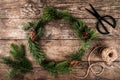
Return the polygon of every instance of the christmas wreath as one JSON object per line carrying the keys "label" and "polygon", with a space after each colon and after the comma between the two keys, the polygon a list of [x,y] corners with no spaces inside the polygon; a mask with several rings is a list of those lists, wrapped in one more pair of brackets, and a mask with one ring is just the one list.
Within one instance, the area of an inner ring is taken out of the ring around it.
{"label": "christmas wreath", "polygon": [[[43,16],[37,20],[36,20],[32,22],[30,22],[24,26],[24,30],[29,32],[28,35],[28,43],[30,52],[40,66],[42,66],[44,69],[49,71],[53,76],[57,73],[63,73],[70,72],[72,71],[72,67],[78,65],[80,61],[82,56],[85,51],[89,46],[90,41],[96,38],[96,32],[92,29],[87,27],[84,21],[79,20],[72,16],[69,12],[65,11],[62,12],[58,11],[53,7],[47,7],[43,9]],[[59,62],[51,61],[47,60],[44,53],[40,48],[38,40],[43,36],[44,30],[44,25],[48,22],[52,20],[58,20],[56,19],[61,19],[65,21],[70,21],[68,22],[72,23],[72,27],[74,30],[77,36],[81,41],[82,39],[82,44],[80,48],[74,53],[69,56],[70,58],[70,60],[63,61]]]}

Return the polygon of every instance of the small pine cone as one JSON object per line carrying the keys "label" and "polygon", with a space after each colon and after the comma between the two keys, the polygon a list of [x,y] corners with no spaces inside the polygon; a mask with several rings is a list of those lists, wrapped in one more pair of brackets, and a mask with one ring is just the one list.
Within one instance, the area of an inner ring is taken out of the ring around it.
{"label": "small pine cone", "polygon": [[31,39],[33,42],[36,38],[36,31],[33,29],[31,29],[29,33]]}
{"label": "small pine cone", "polygon": [[89,36],[88,32],[83,32],[83,36],[86,40]]}
{"label": "small pine cone", "polygon": [[80,62],[75,60],[74,60],[70,62],[70,65],[73,67],[77,66]]}

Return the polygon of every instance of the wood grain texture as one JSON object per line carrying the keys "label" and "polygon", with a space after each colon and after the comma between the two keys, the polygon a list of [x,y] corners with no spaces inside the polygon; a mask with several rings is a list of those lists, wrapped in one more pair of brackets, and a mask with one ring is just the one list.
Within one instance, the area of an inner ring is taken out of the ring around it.
{"label": "wood grain texture", "polygon": [[[75,75],[75,73],[80,75],[78,76],[83,76],[85,73],[88,67],[87,62],[81,62],[80,65],[80,67],[74,67],[74,69],[72,73],[70,74],[66,74],[62,75],[60,74],[55,78],[51,76],[50,75],[47,71],[42,68],[38,67],[34,67],[33,71],[28,73],[24,74],[24,76],[19,77],[16,79],[11,79],[14,80],[22,80],[20,79],[25,80],[42,80],[40,79],[49,80],[69,80],[67,79],[72,80],[81,80],[83,79],[79,79],[73,76]],[[96,76],[92,73],[90,72],[88,76],[85,80],[98,80],[96,79],[100,80],[98,79],[105,80],[115,80],[113,79],[119,80],[120,76],[119,78],[120,71],[118,71],[120,63],[116,62],[114,62],[112,66],[106,66],[106,64],[102,62],[97,62],[98,64],[103,66],[105,70],[104,70],[102,75],[98,76]],[[4,73],[4,76],[0,77],[1,80],[5,80],[6,78],[6,71],[9,69],[0,69],[2,72],[0,72],[0,75],[3,75]],[[101,69],[101,67],[97,67],[97,69],[95,65],[93,68],[95,71],[100,71]]]}
{"label": "wood grain texture", "polygon": [[[56,2],[52,1],[48,0],[50,1],[35,0],[34,2],[34,0],[30,3],[26,3],[27,1],[27,0],[25,1],[17,1],[16,3],[12,3],[7,5],[8,4],[4,4],[0,6],[1,7],[0,12],[0,18],[33,18],[37,17],[41,14],[42,14],[41,10],[43,6],[53,6],[57,8],[59,10],[68,10],[70,13],[78,18],[94,18],[93,16],[88,13],[85,9],[86,8],[90,8],[89,5],[89,3],[94,4],[94,6],[98,12],[102,15],[111,15],[116,18],[120,18],[119,13],[120,13],[120,9],[119,4],[120,6],[120,2],[119,0],[115,0],[111,1],[109,0],[105,1],[107,0],[100,1],[92,0],[88,1],[88,0],[85,1],[79,0],[74,1],[76,2],[72,1],[62,1],[64,2],[60,1]],[[15,15],[12,14],[14,11]],[[39,14],[36,13],[40,12],[39,13]],[[28,14],[30,15],[27,15]]]}
{"label": "wood grain texture", "polygon": [[[90,8],[89,3],[93,4],[97,11],[102,15],[111,15],[116,18],[117,23],[117,27],[114,29],[107,25],[108,30],[109,28],[110,34],[108,35],[103,35],[98,33],[98,39],[95,40],[91,42],[91,47],[85,52],[79,67],[78,68],[80,69],[75,69],[78,73],[80,75],[84,75],[84,74],[88,67],[87,58],[90,52],[95,46],[100,45],[112,47],[116,49],[118,54],[118,58],[120,55],[120,5],[120,0],[0,0],[0,58],[4,56],[8,56],[9,57],[10,44],[13,43],[20,44],[24,44],[26,47],[26,57],[32,62],[34,70],[32,72],[28,73],[23,76],[19,77],[16,79],[11,79],[14,80],[82,80],[71,76],[73,75],[75,71],[73,73],[69,74],[59,75],[55,78],[51,77],[48,72],[38,65],[33,58],[28,50],[28,47],[26,37],[26,32],[22,30],[22,24],[32,21],[38,18],[42,15],[42,11],[43,7],[48,6],[52,6],[56,7],[58,11],[68,10],[72,15],[81,20],[84,20],[88,26],[96,30],[95,25],[97,24],[95,24],[97,20],[84,9],[86,8]],[[71,27],[71,23],[65,22],[62,20],[55,20],[57,21],[52,21],[45,25],[45,30],[44,35],[41,39],[40,41],[40,45],[45,53],[47,58],[51,60],[59,61],[69,59],[66,56],[76,51],[80,46],[82,42],[77,38],[75,34],[73,29]],[[94,51],[91,57],[91,63],[96,63],[104,66],[105,70],[102,75],[96,76],[95,76],[91,71],[88,76],[85,80],[119,80],[120,78],[120,58],[116,59],[111,66],[106,64],[98,55],[95,55],[99,52],[97,51],[98,50]],[[9,68],[5,64],[1,63],[1,59],[0,60],[0,80],[7,80],[6,73]],[[95,65],[94,70],[98,72],[101,68]]]}
{"label": "wood grain texture", "polygon": [[[78,40],[40,40],[40,45],[42,49],[46,55],[46,56],[48,59],[57,61],[66,60],[66,56],[70,55],[70,54],[75,52],[80,46],[82,42]],[[102,45],[100,46],[112,47],[117,50],[118,54],[118,56],[120,56],[119,51],[120,53],[120,40],[96,40],[97,41],[92,41],[91,43],[91,47],[87,50],[86,51],[84,54],[84,57],[83,55],[82,61],[87,61],[88,56],[90,52],[94,47],[100,45],[98,46]],[[27,52],[26,56],[32,61],[34,61],[34,60],[30,54],[28,48],[27,40],[0,40],[0,57],[5,56],[9,56],[10,44],[13,43],[20,44],[24,44],[26,47]],[[102,61],[100,57],[96,54],[99,54],[96,52],[98,52],[97,50],[93,52],[93,55],[91,55],[91,61]],[[116,61],[120,61],[119,57]]]}
{"label": "wood grain texture", "polygon": [[[26,39],[26,32],[23,30],[22,29],[23,25],[22,24],[32,21],[34,19],[1,19],[0,22],[0,26],[1,24],[0,29],[1,27],[0,32],[0,39]],[[73,29],[72,28],[71,24],[62,20],[55,20],[57,21],[52,21],[48,23],[48,24],[44,26],[45,28],[45,33],[43,37],[41,38],[44,39],[78,39],[75,35],[75,33]],[[98,38],[103,39],[120,39],[120,33],[119,35],[120,29],[120,19],[117,20],[117,25],[115,29],[114,29],[111,27],[107,25],[106,25],[110,33],[111,34],[105,35],[103,35],[98,33]],[[81,19],[85,21],[88,26],[89,27],[90,27],[96,30],[97,31],[95,27],[96,25],[95,26],[96,20],[94,19]]]}

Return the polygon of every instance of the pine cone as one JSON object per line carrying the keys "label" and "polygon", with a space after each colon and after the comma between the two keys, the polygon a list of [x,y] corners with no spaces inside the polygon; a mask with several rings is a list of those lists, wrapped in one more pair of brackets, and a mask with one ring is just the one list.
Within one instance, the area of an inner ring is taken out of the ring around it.
{"label": "pine cone", "polygon": [[77,66],[77,64],[78,66],[80,62],[75,60],[74,60],[70,62],[70,65],[73,67]]}
{"label": "pine cone", "polygon": [[89,36],[88,32],[83,32],[83,36],[86,40]]}
{"label": "pine cone", "polygon": [[36,31],[33,29],[31,29],[29,33],[31,39],[33,42],[36,38]]}

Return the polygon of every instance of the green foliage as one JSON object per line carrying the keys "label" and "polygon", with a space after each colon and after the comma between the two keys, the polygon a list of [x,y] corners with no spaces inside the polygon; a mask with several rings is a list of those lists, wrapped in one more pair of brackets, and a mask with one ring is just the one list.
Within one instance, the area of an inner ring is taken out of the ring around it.
{"label": "green foliage", "polygon": [[23,25],[23,30],[27,31],[27,30],[31,29],[31,28],[35,30],[37,34],[36,35],[37,37],[41,37],[42,33],[43,35],[44,29],[41,27],[46,23],[41,19],[37,20],[34,20],[36,21],[30,22],[28,23]]}
{"label": "green foliage", "polygon": [[90,43],[88,42],[83,42],[81,45],[81,49],[84,50],[88,49],[90,47]]}
{"label": "green foliage", "polygon": [[[83,43],[80,48],[80,49],[70,56],[71,60],[76,60],[80,61],[82,57],[84,54],[85,50],[89,48],[90,46],[89,42],[94,39],[96,38],[96,33],[91,29],[87,27],[85,22],[77,19],[78,18],[73,17],[70,13],[66,11],[62,12],[58,11],[53,7],[48,7],[44,8],[43,12],[43,16],[39,19],[33,22],[29,22],[24,28],[24,30],[29,30],[31,28],[35,30],[36,31],[36,35],[38,39],[43,35],[44,29],[45,28],[43,28],[46,23],[51,20],[62,19],[66,21],[68,21],[72,24],[72,28],[73,28],[78,38],[83,41]],[[45,55],[41,49],[40,50],[39,44],[37,40],[32,41],[29,36],[28,41],[29,49],[32,55],[38,63],[40,65],[50,72],[52,74],[50,75],[55,75],[57,73],[63,73],[70,72],[71,70],[70,65],[69,67],[69,62],[65,61],[57,63],[52,61],[48,61],[45,59]]]}
{"label": "green foliage", "polygon": [[23,58],[25,53],[25,49],[23,45],[17,46],[19,45],[11,44],[11,48],[10,53],[14,59],[19,59],[19,60]]}
{"label": "green foliage", "polygon": [[74,53],[70,55],[71,60],[74,60],[81,61],[82,55],[83,57],[84,50],[82,49],[80,49]]}
{"label": "green foliage", "polygon": [[77,51],[74,53],[70,55],[71,59],[72,60],[76,60],[81,61],[81,59],[84,54],[85,50],[89,48],[90,46],[89,42],[85,42],[81,44],[81,48]]}
{"label": "green foliage", "polygon": [[43,9],[43,15],[42,19],[45,21],[49,21],[53,19],[55,19],[56,15],[56,11],[57,12],[55,8],[53,7],[47,7]]}
{"label": "green foliage", "polygon": [[51,76],[55,76],[56,74],[56,72],[55,67],[56,63],[52,61],[46,61],[46,60],[42,62],[41,66],[45,68],[44,69],[48,70],[50,72]]}
{"label": "green foliage", "polygon": [[39,43],[35,41],[32,41],[29,37],[28,42],[28,44],[30,52],[37,62],[41,65],[42,61],[46,60],[45,59],[45,55],[41,49],[40,51]]}
{"label": "green foliage", "polygon": [[48,62],[44,62],[40,65],[50,72],[51,75],[54,76],[57,74],[55,73],[62,73],[60,74],[69,73],[72,71],[71,67],[70,67],[68,62],[66,61],[61,62],[57,63],[56,63],[52,61],[46,61]]}
{"label": "green foliage", "polygon": [[71,67],[70,69],[69,65],[67,61],[63,62],[61,62],[57,64],[56,63],[52,61],[53,62],[49,61],[46,61],[45,59],[45,55],[42,51],[39,46],[39,43],[35,41],[32,41],[29,37],[28,41],[29,49],[31,53],[34,58],[38,63],[40,65],[50,72],[51,75],[54,76],[56,76],[54,75],[58,72],[59,73],[67,73],[71,71]]}
{"label": "green foliage", "polygon": [[12,78],[20,74],[21,73],[30,72],[32,70],[32,66],[28,59],[25,57],[25,49],[23,45],[19,45],[11,44],[11,48],[10,53],[12,57],[12,58],[3,57],[2,59],[4,64],[8,65],[11,69],[12,67],[11,71],[8,72],[8,76]]}
{"label": "green foliage", "polygon": [[66,61],[62,61],[64,62],[61,62],[57,64],[56,64],[55,68],[58,73],[62,73],[63,74],[64,73],[68,73],[72,71],[72,69],[70,67],[68,62]]}
{"label": "green foliage", "polygon": [[91,29],[88,29],[88,33],[90,34],[89,40],[92,40],[97,38],[97,31],[96,33],[93,29],[89,28]]}
{"label": "green foliage", "polygon": [[75,31],[77,36],[82,40],[84,40],[83,36],[83,32],[85,32],[86,26],[85,27],[85,22],[81,21],[77,21],[72,24],[74,25],[72,25]]}
{"label": "green foliage", "polygon": [[57,17],[60,17],[66,21],[72,21],[73,17],[71,16],[69,12],[65,11],[63,12],[57,12]]}
{"label": "green foliage", "polygon": [[34,28],[36,24],[38,21],[37,19],[36,21],[28,22],[28,23],[23,25],[23,30],[27,31],[28,30],[31,28]]}
{"label": "green foliage", "polygon": [[13,69],[7,73],[8,77],[11,78],[15,77],[16,75],[20,74],[20,71],[16,69]]}

